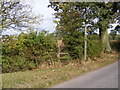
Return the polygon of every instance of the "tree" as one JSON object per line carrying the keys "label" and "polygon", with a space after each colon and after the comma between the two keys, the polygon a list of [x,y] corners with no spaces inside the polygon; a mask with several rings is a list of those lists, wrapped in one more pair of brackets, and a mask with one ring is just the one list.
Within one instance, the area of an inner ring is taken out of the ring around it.
{"label": "tree", "polygon": [[[63,41],[65,44],[67,48],[67,49],[72,57],[75,58],[79,58],[79,55],[80,57],[83,53],[83,49],[79,49],[82,48],[83,48],[83,40],[81,40],[80,36],[83,37],[83,33],[82,32],[78,32],[80,31],[80,27],[82,24],[82,19],[78,17],[83,16],[79,14],[73,6],[74,6],[74,3],[60,3],[60,7],[59,7],[61,11],[55,14],[58,19],[59,17],[60,21],[56,22],[57,24],[57,28],[56,26],[57,31],[56,33],[60,36],[64,37],[63,38]],[[57,10],[56,8],[55,10]]]}
{"label": "tree", "polygon": [[35,16],[32,12],[30,5],[23,4],[22,1],[23,0],[16,0],[18,1],[12,0],[2,0],[0,4],[1,4],[0,6],[1,6],[0,10],[0,14],[2,17],[0,18],[1,22],[0,20],[0,25],[2,25],[1,28],[2,26],[2,30],[0,31],[4,31],[10,29],[19,30],[23,31],[21,30],[29,30],[35,27],[35,24],[39,24],[41,20],[42,19],[38,16]]}
{"label": "tree", "polygon": [[[60,18],[59,19],[58,23],[56,20],[57,25],[56,29],[58,30],[56,32],[63,37],[63,40],[67,46],[67,48],[70,54],[73,58],[82,58],[83,54],[84,42],[84,29],[83,25],[89,24],[93,23],[91,21],[94,19],[93,12],[88,6],[91,4],[89,3],[58,3],[60,4],[56,3],[58,4],[53,4],[53,8],[58,11],[55,15],[56,15],[56,18]],[[94,27],[91,27],[91,31],[93,28]]]}
{"label": "tree", "polygon": [[[111,26],[108,24],[113,23],[117,20],[114,18],[118,17],[119,10],[119,6],[118,2],[112,2],[104,3],[106,2],[100,3],[102,2],[86,3],[82,2],[81,4],[81,2],[73,3],[53,3],[52,1],[51,6],[54,10],[59,11],[57,12],[59,13],[55,14],[57,19],[58,17],[60,20],[59,22],[58,20],[57,30],[59,30],[59,34],[61,31],[63,34],[67,34],[64,32],[67,31],[67,30],[71,32],[72,33],[75,32],[75,27],[77,31],[77,29],[81,28],[79,27],[82,27],[84,21],[84,25],[89,24],[90,24],[95,27],[98,28],[99,28],[99,34],[101,42],[103,47],[103,51],[106,52],[111,52],[111,48],[109,43],[108,32],[108,28]],[[98,21],[96,22],[93,21],[96,19],[98,19]],[[73,30],[72,32],[69,29],[70,29]],[[65,28],[67,29],[65,30],[64,30]],[[67,28],[70,28],[68,29]]]}
{"label": "tree", "polygon": [[97,14],[96,15],[98,19],[99,17],[99,20],[97,24],[99,28],[99,34],[103,47],[103,51],[106,52],[111,52],[111,48],[109,43],[108,32],[108,28],[111,26],[108,24],[116,22],[116,19],[114,18],[118,17],[118,11],[117,10],[119,9],[117,5],[119,4],[116,2],[109,2],[107,3],[96,3],[96,8],[99,8],[95,10],[97,10]]}

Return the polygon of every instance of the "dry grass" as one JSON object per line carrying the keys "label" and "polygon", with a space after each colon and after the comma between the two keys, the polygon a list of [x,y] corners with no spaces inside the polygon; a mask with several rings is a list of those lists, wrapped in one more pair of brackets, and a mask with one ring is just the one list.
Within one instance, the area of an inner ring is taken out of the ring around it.
{"label": "dry grass", "polygon": [[63,81],[68,80],[72,78],[85,73],[99,68],[112,63],[116,61],[118,57],[118,55],[114,54],[107,54],[105,55],[104,53],[103,57],[105,58],[94,59],[96,60],[90,60],[89,58],[88,62],[84,62],[81,64],[75,63],[71,63],[67,65],[63,66],[59,66],[61,65],[55,67],[51,67],[38,69],[30,71],[20,72],[12,73],[2,74],[3,86],[1,87],[6,88],[46,88],[51,87],[51,86],[59,83]]}

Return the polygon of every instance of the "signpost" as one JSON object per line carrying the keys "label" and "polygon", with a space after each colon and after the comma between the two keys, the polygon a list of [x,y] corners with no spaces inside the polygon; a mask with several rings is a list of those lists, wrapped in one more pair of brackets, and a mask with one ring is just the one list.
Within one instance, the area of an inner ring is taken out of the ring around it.
{"label": "signpost", "polygon": [[87,58],[87,24],[85,27],[85,35],[84,48],[84,59],[86,62]]}

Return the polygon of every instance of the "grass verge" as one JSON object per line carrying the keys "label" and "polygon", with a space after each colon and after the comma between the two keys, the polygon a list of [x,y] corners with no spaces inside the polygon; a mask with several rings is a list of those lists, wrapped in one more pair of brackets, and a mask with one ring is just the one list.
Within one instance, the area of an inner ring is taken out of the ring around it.
{"label": "grass verge", "polygon": [[114,54],[106,54],[102,56],[105,58],[101,58],[94,60],[88,60],[88,62],[80,64],[75,63],[71,63],[67,65],[60,67],[44,68],[33,70],[32,71],[18,72],[12,73],[2,74],[2,79],[3,83],[2,87],[5,88],[46,88],[51,87],[51,86],[62,82],[68,80],[72,78],[86,73],[90,71],[92,71],[107,65],[112,63],[118,60],[118,55]]}

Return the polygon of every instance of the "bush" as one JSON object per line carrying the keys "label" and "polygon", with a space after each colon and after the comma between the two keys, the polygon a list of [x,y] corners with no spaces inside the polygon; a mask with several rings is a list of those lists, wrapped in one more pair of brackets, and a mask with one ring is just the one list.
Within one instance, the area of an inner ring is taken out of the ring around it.
{"label": "bush", "polygon": [[61,62],[65,62],[70,61],[73,59],[68,55],[66,55],[60,58]]}
{"label": "bush", "polygon": [[120,53],[120,40],[116,40],[118,41],[112,41],[110,42],[111,48],[119,53]]}
{"label": "bush", "polygon": [[77,31],[77,34],[73,33],[70,33],[72,34],[67,36],[66,34],[63,39],[66,46],[66,48],[68,51],[70,55],[73,59],[81,58],[84,54],[83,55],[84,48],[83,50],[84,42],[83,32],[79,32],[79,34]]}
{"label": "bush", "polygon": [[101,43],[99,39],[99,36],[97,35],[89,35],[88,38],[87,52],[87,55],[89,58],[100,57],[102,51],[102,47]]}
{"label": "bush", "polygon": [[120,35],[111,35],[110,33],[109,38],[111,40],[120,40]]}
{"label": "bush", "polygon": [[[17,37],[11,37],[13,36],[7,37],[6,41],[3,42],[2,55],[3,68],[3,72],[13,72],[18,71],[25,70],[29,69],[30,70],[34,68],[39,66],[40,64],[51,61],[52,60],[54,59],[51,59],[57,56],[55,56],[56,54],[56,47],[55,42],[53,37],[55,37],[51,34],[49,34],[45,31],[43,31],[39,33],[35,32],[31,32],[28,34],[21,33],[23,34],[21,34]],[[7,40],[8,39],[10,40]]]}
{"label": "bush", "polygon": [[[38,66],[44,63],[48,63],[46,64],[50,65],[55,61],[57,61],[56,52],[57,52],[56,45],[55,37],[53,34],[49,34],[45,31],[43,31],[39,33],[35,32],[30,32],[29,34],[25,34],[23,33],[18,36],[19,37],[7,36],[7,38],[4,38],[2,52],[2,56],[3,70],[2,68],[3,73],[13,72],[25,70],[31,70],[35,68],[40,67]],[[72,37],[72,35],[67,37],[68,36],[63,37],[63,41],[64,41],[66,46],[62,52],[66,52],[70,54],[64,56],[60,58],[62,59],[60,59],[62,63],[67,63],[73,59],[73,60],[78,59],[82,60],[82,59],[84,55],[84,38],[83,33],[85,32],[80,32],[77,34],[74,33]],[[99,57],[100,54],[102,49],[100,43],[98,39],[98,35],[88,35],[87,56],[91,58],[98,57]]]}
{"label": "bush", "polygon": [[[69,53],[73,60],[74,59],[78,59],[82,60],[84,55],[84,39],[85,41],[84,37],[83,32],[80,32],[78,36],[74,37],[73,36],[66,38],[64,38],[65,42],[67,46],[66,47],[69,52]],[[87,42],[87,57],[91,58],[98,57],[99,57],[101,52],[102,52],[102,46],[99,39],[99,35],[88,35]]]}
{"label": "bush", "polygon": [[14,56],[11,57],[5,56],[2,58],[2,71],[3,73],[8,72],[6,73],[10,72],[14,72],[22,70],[26,70],[26,64],[27,66],[25,59],[23,57],[17,56],[12,57]]}
{"label": "bush", "polygon": [[87,57],[92,58],[96,57],[100,57],[102,50],[102,46],[99,40],[89,40],[88,43],[87,53]]}

